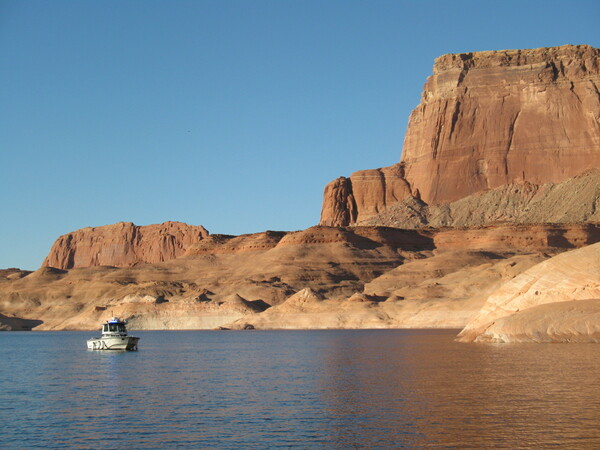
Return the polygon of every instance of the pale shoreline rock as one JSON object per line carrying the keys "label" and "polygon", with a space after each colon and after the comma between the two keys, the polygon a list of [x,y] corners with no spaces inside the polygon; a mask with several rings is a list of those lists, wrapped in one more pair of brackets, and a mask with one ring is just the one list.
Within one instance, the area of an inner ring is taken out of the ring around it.
{"label": "pale shoreline rock", "polygon": [[[501,342],[522,341],[529,335],[531,340],[541,339],[552,340],[553,329],[560,330],[555,333],[562,340],[567,339],[570,329],[575,340],[587,335],[590,340],[596,339],[600,322],[594,323],[594,318],[598,318],[596,311],[600,297],[600,242],[582,248],[557,255],[532,267],[499,287],[487,300],[479,313],[459,334],[458,340],[462,342]],[[585,301],[580,307],[587,306],[579,312],[579,301]],[[589,323],[584,317],[587,313],[591,314]]]}
{"label": "pale shoreline rock", "polygon": [[485,343],[600,343],[600,299],[591,299],[550,303],[532,307],[498,319],[475,338],[474,342]]}

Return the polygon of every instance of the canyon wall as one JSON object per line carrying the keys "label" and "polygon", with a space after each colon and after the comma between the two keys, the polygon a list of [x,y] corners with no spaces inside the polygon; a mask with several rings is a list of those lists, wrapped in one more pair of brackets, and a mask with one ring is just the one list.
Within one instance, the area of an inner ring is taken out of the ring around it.
{"label": "canyon wall", "polygon": [[[401,162],[385,168],[361,171],[333,181],[326,187],[320,225],[296,232],[268,231],[240,236],[210,235],[203,227],[174,222],[144,226],[127,223],[85,228],[59,237],[39,270],[32,273],[15,269],[0,270],[0,329],[90,329],[114,313],[126,318],[137,328],[333,328],[462,327],[471,322],[462,338],[472,340],[569,339],[582,333],[599,337],[598,262],[600,234],[600,129],[599,50],[586,46],[566,46],[554,48],[445,55],[437,59],[419,105],[411,114]],[[553,336],[552,330],[564,315],[573,318],[568,328]],[[529,324],[543,316],[542,328],[532,329]],[[475,317],[485,303],[491,315]],[[580,248],[569,256],[553,255]]]}
{"label": "canyon wall", "polygon": [[[328,225],[350,225],[367,219],[405,198],[413,198],[430,205],[443,205],[479,192],[515,183],[530,183],[538,185],[559,182],[600,166],[600,51],[594,47],[565,45],[561,47],[521,50],[494,51],[444,55],[436,59],[432,74],[425,84],[421,102],[411,114],[404,143],[401,162],[389,168],[357,172],[348,178],[339,178],[326,187],[320,223]],[[393,195],[388,195],[388,186],[393,186]]]}
{"label": "canyon wall", "polygon": [[155,263],[173,259],[184,254],[191,245],[197,243],[209,235],[208,231],[202,226],[194,226],[178,222],[168,222],[145,226],[137,226],[129,221],[115,224],[97,227],[88,227],[61,236],[56,240],[42,266],[64,269],[98,266],[128,267],[141,263]]}

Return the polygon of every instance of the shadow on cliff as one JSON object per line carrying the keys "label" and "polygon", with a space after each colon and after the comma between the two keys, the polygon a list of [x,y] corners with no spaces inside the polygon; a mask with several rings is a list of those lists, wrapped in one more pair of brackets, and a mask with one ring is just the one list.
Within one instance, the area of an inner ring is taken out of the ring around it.
{"label": "shadow on cliff", "polygon": [[8,317],[4,315],[0,314],[0,331],[30,331],[34,328],[42,324],[43,322],[42,320],[32,319],[26,319],[15,317]]}
{"label": "shadow on cliff", "polygon": [[361,250],[371,250],[383,246],[387,246],[402,250],[414,250],[418,251],[427,250],[433,250],[436,248],[432,234],[422,230],[411,230],[388,227],[355,227],[350,229],[354,234],[352,241],[352,245]]}
{"label": "shadow on cliff", "polygon": [[[579,247],[566,235],[569,231],[568,227],[556,230],[552,233],[550,233],[547,239],[549,247],[553,247],[567,249],[573,249]],[[600,228],[591,224],[585,224],[584,229],[586,233],[584,245],[591,245],[600,241]]]}

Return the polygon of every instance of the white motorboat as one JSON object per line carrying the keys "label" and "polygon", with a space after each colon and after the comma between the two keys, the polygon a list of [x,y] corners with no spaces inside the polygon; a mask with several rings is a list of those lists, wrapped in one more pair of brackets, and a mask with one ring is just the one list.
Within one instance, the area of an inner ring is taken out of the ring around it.
{"label": "white motorboat", "polygon": [[126,321],[113,317],[112,319],[104,323],[102,327],[102,333],[101,337],[96,337],[87,340],[87,348],[90,350],[137,350],[137,344],[140,338],[138,337],[128,336],[126,328]]}

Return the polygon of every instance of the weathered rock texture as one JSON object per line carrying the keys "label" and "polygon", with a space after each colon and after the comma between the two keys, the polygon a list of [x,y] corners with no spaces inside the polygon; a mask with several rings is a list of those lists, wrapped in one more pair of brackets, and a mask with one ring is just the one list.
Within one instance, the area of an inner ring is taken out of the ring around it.
{"label": "weathered rock texture", "polygon": [[[481,311],[465,328],[459,335],[461,342],[518,342],[527,341],[550,342],[555,341],[600,342],[600,247],[600,242],[555,256],[532,267],[499,287],[487,300]],[[587,301],[579,305],[582,300]]]}
{"label": "weathered rock texture", "polygon": [[143,226],[137,226],[129,222],[123,222],[115,224],[98,227],[88,227],[69,233],[58,238],[42,266],[63,269],[97,266],[104,266],[127,267],[141,263],[153,263],[171,260],[183,254],[190,246],[199,242],[209,234],[207,230],[201,226],[193,226],[178,222],[166,222],[162,224]]}
{"label": "weathered rock texture", "polygon": [[340,178],[326,186],[321,219],[323,225],[346,225],[360,223],[401,200],[408,198],[430,205],[443,205],[483,191],[517,183],[540,185],[560,182],[600,165],[600,50],[591,47],[566,45],[562,47],[468,53],[440,56],[435,62],[432,76],[426,82],[420,105],[411,113],[400,164],[383,169],[357,172],[348,179]]}
{"label": "weathered rock texture", "polygon": [[537,225],[512,225],[490,226],[468,229],[448,229],[438,230],[433,234],[435,248],[441,251],[482,250],[497,252],[536,252],[553,251],[577,248],[593,244],[600,241],[600,224],[581,224],[564,226],[548,224],[541,224]]}
{"label": "weathered rock texture", "polygon": [[476,314],[488,294],[503,281],[511,278],[545,258],[541,255],[503,255],[483,252],[451,251],[427,257],[412,259],[365,284],[364,289],[342,299],[325,297],[308,288],[290,297],[286,301],[259,314],[249,314],[228,325],[227,328],[242,329],[249,325],[258,329],[395,328],[460,328]]}

